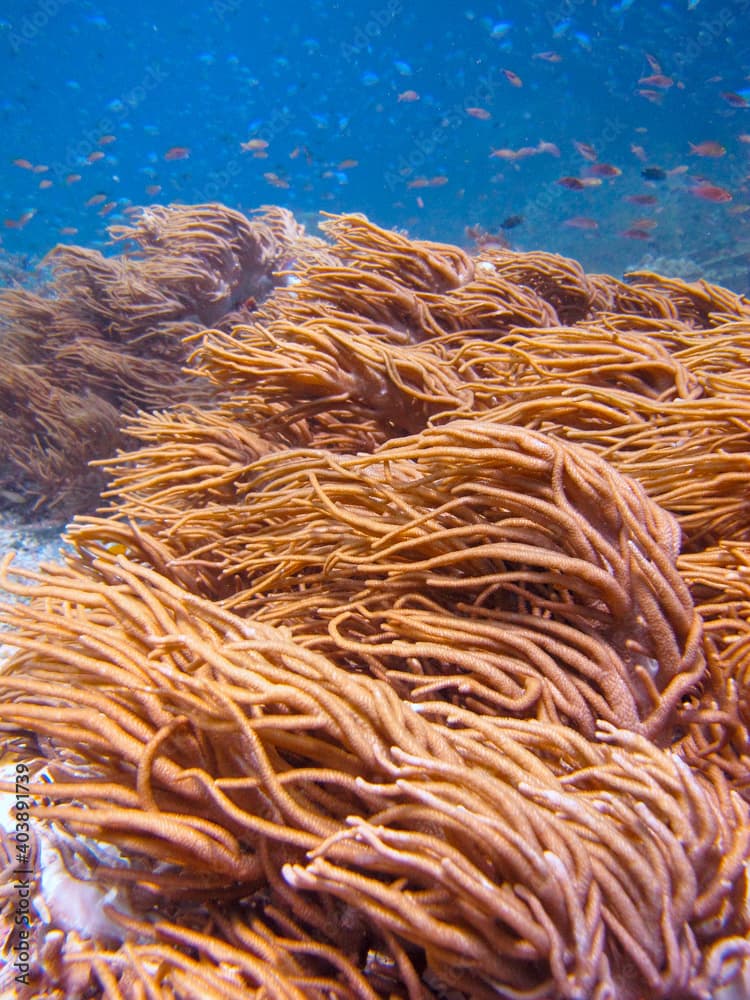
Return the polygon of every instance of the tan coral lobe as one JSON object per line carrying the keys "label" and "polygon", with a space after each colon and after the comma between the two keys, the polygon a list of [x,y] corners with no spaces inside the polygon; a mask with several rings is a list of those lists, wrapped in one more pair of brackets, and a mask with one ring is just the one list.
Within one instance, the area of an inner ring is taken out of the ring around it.
{"label": "tan coral lobe", "polygon": [[[141,257],[117,268],[144,267],[177,299],[197,302],[173,349],[190,367],[171,403],[119,396],[128,446],[95,453],[110,479],[97,514],[81,513],[67,531],[73,550],[65,563],[30,572],[2,563],[4,641],[16,651],[0,669],[0,721],[13,757],[32,768],[36,843],[54,862],[69,892],[100,892],[109,924],[72,929],[60,917],[59,891],[42,878],[30,997],[190,998],[553,998],[563,1000],[707,1000],[741,995],[750,978],[748,882],[750,671],[750,381],[747,374],[750,305],[724,288],[638,273],[621,282],[554,255],[485,248],[478,254],[385,231],[360,216],[328,217],[320,240],[305,235],[288,213],[268,208],[253,222],[218,206],[147,211],[122,239],[138,239]],[[120,290],[107,301],[131,347],[162,327],[158,303],[139,306]],[[55,280],[98,273],[102,263],[76,250]],[[32,303],[49,324],[63,323],[65,297]],[[127,350],[116,370],[139,386],[141,351]],[[95,359],[94,346],[72,338],[59,357]],[[12,943],[11,904],[0,896],[5,947]],[[30,322],[14,297],[19,332],[23,344]],[[154,234],[168,234],[171,257],[162,261]],[[258,299],[240,312],[237,295]]]}

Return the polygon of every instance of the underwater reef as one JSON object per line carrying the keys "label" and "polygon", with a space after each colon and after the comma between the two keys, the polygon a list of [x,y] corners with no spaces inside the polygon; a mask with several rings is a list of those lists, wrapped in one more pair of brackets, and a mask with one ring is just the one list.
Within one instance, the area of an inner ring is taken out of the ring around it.
{"label": "underwater reef", "polygon": [[140,211],[131,225],[111,226],[108,231],[116,252],[106,256],[97,250],[59,244],[37,265],[34,287],[17,286],[0,291],[0,345],[4,360],[0,382],[0,500],[19,509],[53,510],[59,517],[69,516],[95,504],[105,483],[101,471],[87,463],[110,455],[125,444],[121,417],[191,399],[199,403],[204,386],[183,369],[188,353],[184,338],[212,324],[237,320],[273,289],[275,273],[283,268],[286,249],[293,238],[302,244],[300,228],[288,211],[273,208],[249,218],[220,204],[155,206]]}
{"label": "underwater reef", "polygon": [[[145,212],[121,238],[139,242],[134,259],[65,250],[53,295],[7,292],[0,309],[22,365],[44,329],[56,331],[39,364],[77,397],[86,390],[106,401],[109,453],[94,449],[109,480],[96,513],[80,513],[68,529],[67,562],[21,571],[7,555],[1,565],[3,642],[14,651],[0,668],[5,789],[15,766],[25,770],[32,803],[35,905],[29,967],[18,997],[448,1000],[533,997],[543,1000],[733,1000],[750,990],[750,489],[750,301],[723,288],[639,271],[620,281],[553,254],[486,247],[476,253],[383,230],[359,215],[327,217],[318,240],[273,209],[245,224],[221,206],[200,207],[196,242],[188,207]],[[1,407],[14,432],[38,420],[36,392]],[[26,446],[24,482],[48,503],[63,473],[36,474]],[[0,896],[0,924],[6,957],[14,949],[13,896]],[[107,308],[82,331],[72,317],[104,299]],[[163,245],[142,235],[171,221],[181,233]],[[71,475],[83,483],[87,447],[71,453]],[[106,365],[91,362],[95,336],[112,347]],[[0,848],[7,874],[17,855],[6,830]],[[137,297],[101,289],[150,288],[142,311]],[[15,986],[8,962],[0,988]],[[120,388],[100,388],[108,371]]]}

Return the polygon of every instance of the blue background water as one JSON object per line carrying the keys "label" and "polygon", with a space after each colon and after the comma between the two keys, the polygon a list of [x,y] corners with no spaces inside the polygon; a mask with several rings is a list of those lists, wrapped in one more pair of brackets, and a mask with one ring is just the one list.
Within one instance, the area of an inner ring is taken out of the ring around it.
{"label": "blue background water", "polygon": [[[108,224],[124,220],[127,207],[155,202],[219,200],[244,210],[274,201],[312,219],[320,211],[362,211],[381,224],[407,229],[414,236],[466,243],[465,228],[477,224],[492,232],[523,217],[504,233],[516,248],[553,250],[578,257],[590,269],[620,273],[649,254],[688,259],[716,275],[728,260],[734,286],[747,271],[750,156],[750,108],[733,106],[726,93],[750,99],[750,0],[704,0],[518,3],[375,0],[347,3],[232,0],[88,3],[71,0],[5,0],[0,6],[0,54],[2,134],[0,213],[3,246],[8,253],[42,254],[58,241],[102,245]],[[599,162],[615,165],[621,173],[577,192],[557,183],[564,176],[584,177],[591,165],[573,142],[593,145]],[[490,155],[494,149],[536,148],[541,141],[558,147],[512,160]],[[727,189],[733,200],[714,204],[696,195],[706,183]],[[689,143],[718,142],[727,152],[717,158],[691,154]],[[666,88],[638,83],[654,73],[647,54],[674,83]],[[641,176],[647,166],[675,172],[652,182]],[[172,147],[189,147],[188,159],[164,159]],[[264,140],[268,148],[243,151],[241,142]],[[626,200],[633,196],[657,199],[647,206]],[[517,87],[502,71],[516,73],[523,85]],[[13,163],[27,159],[37,172]]]}

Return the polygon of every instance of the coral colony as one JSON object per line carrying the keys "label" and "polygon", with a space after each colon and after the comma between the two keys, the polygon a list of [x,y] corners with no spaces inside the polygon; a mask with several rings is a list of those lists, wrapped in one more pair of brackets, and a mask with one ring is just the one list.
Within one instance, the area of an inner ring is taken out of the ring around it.
{"label": "coral colony", "polygon": [[[1,840],[6,874],[20,864],[12,820],[28,816],[28,924],[18,928],[19,894],[0,897],[6,963],[2,988],[21,997],[222,998],[481,1000],[498,997],[728,1000],[749,990],[750,671],[750,304],[724,288],[641,272],[622,280],[585,273],[572,259],[487,246],[473,255],[453,246],[413,241],[355,216],[329,217],[315,239],[279,209],[252,218],[212,205],[143,211],[110,259],[71,247],[55,251],[49,288],[10,291],[0,300],[5,354],[0,400],[2,462],[20,503],[78,505],[66,561],[31,572],[2,563],[4,642],[13,650],[0,671],[5,789],[16,797]],[[109,480],[98,506],[85,504],[100,475]]]}

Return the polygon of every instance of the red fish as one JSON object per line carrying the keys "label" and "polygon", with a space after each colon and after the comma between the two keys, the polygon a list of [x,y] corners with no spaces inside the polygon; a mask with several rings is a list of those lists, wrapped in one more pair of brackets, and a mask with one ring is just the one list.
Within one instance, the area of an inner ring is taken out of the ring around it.
{"label": "red fish", "polygon": [[718,142],[709,140],[697,144],[689,143],[691,155],[696,155],[715,158],[725,155],[726,151],[725,147]]}
{"label": "red fish", "polygon": [[651,69],[654,74],[660,74],[662,71],[661,65],[654,56],[649,53],[645,53],[645,57]]}
{"label": "red fish", "polygon": [[86,157],[88,163],[92,164],[103,158],[104,158],[105,154],[101,151],[94,151]]}
{"label": "red fish", "polygon": [[98,193],[89,198],[85,203],[85,207],[92,207],[103,203],[106,199],[106,194]]}
{"label": "red fish", "polygon": [[21,229],[33,218],[36,213],[35,209],[24,213],[17,219],[7,218],[3,221],[6,228]]}
{"label": "red fish", "polygon": [[263,150],[267,148],[269,144],[266,140],[258,138],[254,138],[240,144],[242,151],[250,151]]}
{"label": "red fish", "polygon": [[40,181],[38,187],[41,189],[47,189],[53,186],[53,181],[49,179],[44,179]]}
{"label": "red fish", "polygon": [[19,158],[13,160],[13,165],[14,165],[22,169],[33,171],[33,164],[26,159]]}
{"label": "red fish", "polygon": [[338,163],[337,168],[338,170],[342,170],[353,169],[359,165],[359,161],[355,159],[345,159]]}
{"label": "red fish", "polygon": [[653,205],[658,203],[658,199],[655,195],[641,194],[632,195],[626,196],[624,200],[639,205]]}
{"label": "red fish", "polygon": [[631,239],[644,240],[650,239],[652,234],[647,230],[634,227],[621,232],[619,235],[623,237]]}
{"label": "red fish", "polygon": [[484,108],[478,107],[467,107],[465,110],[468,115],[480,120],[489,120],[492,116],[490,112]]}
{"label": "red fish", "polygon": [[538,59],[552,63],[556,63],[561,61],[562,57],[561,55],[554,51],[544,51],[533,54],[533,58]]}
{"label": "red fish", "polygon": [[397,101],[400,102],[407,103],[419,101],[421,99],[419,93],[413,90],[407,90],[397,95]]}
{"label": "red fish", "polygon": [[649,88],[643,88],[636,90],[636,94],[644,98],[652,103],[661,104],[663,97],[663,91],[654,90]]}
{"label": "red fish", "polygon": [[80,181],[82,178],[80,174],[74,174],[74,173],[66,176],[65,180],[66,184],[72,184]]}
{"label": "red fish", "polygon": [[563,224],[569,227],[584,230],[594,230],[598,229],[598,222],[592,218],[584,216],[575,216],[568,219],[564,220]]}
{"label": "red fish", "polygon": [[172,161],[186,159],[190,157],[190,153],[191,151],[189,147],[175,146],[167,150],[164,155],[164,160],[168,161]]}
{"label": "red fish", "polygon": [[674,81],[671,77],[658,73],[638,79],[639,84],[649,87],[656,87],[662,89],[669,89],[674,85]]}
{"label": "red fish", "polygon": [[99,145],[106,145],[116,141],[116,136],[111,134],[107,134],[100,137],[97,141]]}
{"label": "red fish", "polygon": [[265,180],[270,184],[278,188],[283,188],[285,189],[291,187],[288,181],[280,177],[275,172],[268,172],[263,175]]}
{"label": "red fish", "polygon": [[737,108],[745,108],[750,107],[750,103],[741,95],[734,92],[723,92],[719,95],[731,106]]}
{"label": "red fish", "polygon": [[605,177],[609,178],[618,176],[622,173],[621,169],[611,164],[605,163],[593,163],[586,171],[589,176],[598,177]]}
{"label": "red fish", "polygon": [[556,183],[571,190],[583,190],[587,185],[579,178],[569,176],[565,176],[558,179]]}
{"label": "red fish", "polygon": [[710,202],[719,203],[727,202],[732,200],[732,196],[730,192],[722,187],[708,183],[701,183],[689,189],[690,193],[694,196]]}
{"label": "red fish", "polygon": [[544,153],[548,153],[556,157],[560,157],[560,151],[558,146],[554,143],[546,141],[540,140],[537,146],[537,152],[541,154]]}
{"label": "red fish", "polygon": [[145,189],[145,193],[150,197],[154,197],[160,193],[162,189],[161,185],[148,185]]}
{"label": "red fish", "polygon": [[597,154],[594,148],[589,144],[573,140],[573,144],[578,153],[590,162],[597,160]]}
{"label": "red fish", "polygon": [[523,82],[517,74],[512,71],[508,69],[503,69],[502,71],[507,80],[515,87],[519,88],[523,86]]}

